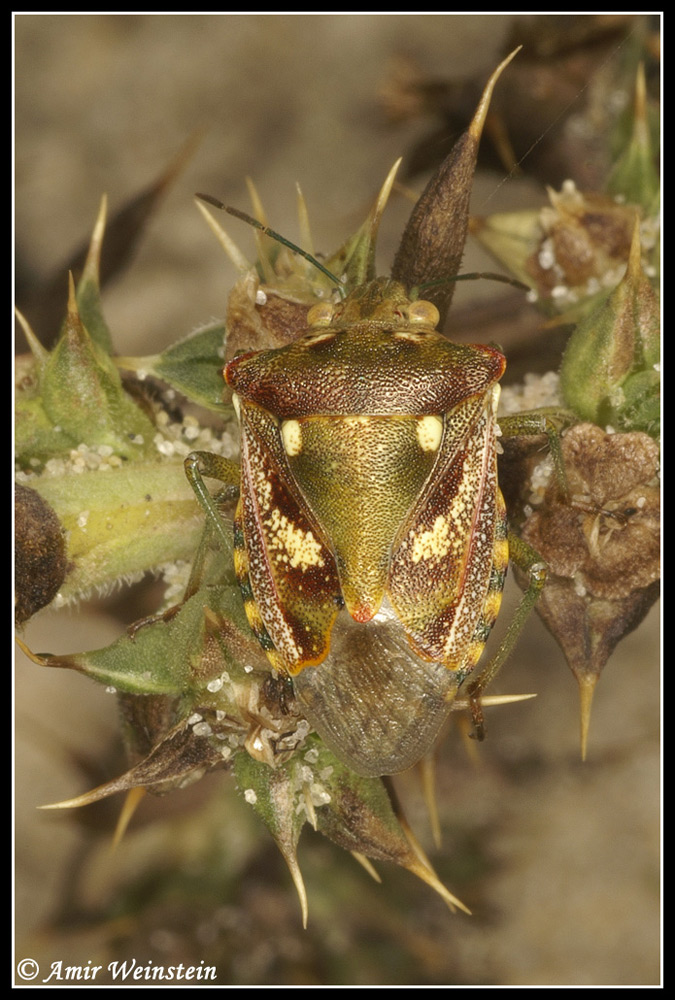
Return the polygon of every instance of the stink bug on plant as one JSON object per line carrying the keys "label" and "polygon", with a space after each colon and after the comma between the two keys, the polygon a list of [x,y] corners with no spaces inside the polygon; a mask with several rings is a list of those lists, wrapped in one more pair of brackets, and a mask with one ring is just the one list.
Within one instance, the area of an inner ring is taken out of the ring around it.
{"label": "stink bug on plant", "polygon": [[[474,670],[498,613],[509,556],[505,507],[497,482],[496,406],[506,358],[493,347],[454,344],[437,331],[438,309],[429,301],[409,299],[402,285],[389,279],[376,279],[359,287],[335,307],[322,303],[309,310],[307,330],[287,347],[239,355],[226,366],[223,377],[232,389],[241,429],[240,495],[235,520],[235,564],[249,622],[277,672],[293,679],[294,690],[310,721],[337,755],[364,776],[404,771],[430,751],[462,682]],[[203,496],[200,472],[234,484],[229,462],[198,452],[187,460],[191,477]],[[543,567],[532,560],[535,572],[530,604],[543,583]],[[498,655],[501,663],[514,637],[510,637]]]}
{"label": "stink bug on plant", "polygon": [[396,283],[376,281],[357,290],[334,311],[319,305],[308,315],[309,331],[287,348],[240,357],[227,366],[224,377],[237,394],[242,435],[242,495],[236,520],[241,541],[236,560],[250,619],[277,670],[293,675],[295,692],[326,742],[361,773],[381,774],[404,769],[423,756],[433,742],[461,681],[475,666],[497,614],[508,557],[504,506],[496,482],[495,407],[505,360],[495,349],[453,345],[434,330],[439,314],[431,302],[410,302]]}
{"label": "stink bug on plant", "polygon": [[[325,743],[358,774],[381,775],[405,770],[429,753],[462,683],[475,669],[498,613],[509,556],[505,505],[497,482],[497,400],[506,358],[494,347],[455,344],[438,331],[440,312],[435,303],[416,297],[401,280],[372,278],[370,244],[365,269],[348,283],[349,292],[337,305],[321,301],[308,310],[305,329],[284,347],[242,353],[226,365],[223,378],[232,390],[241,430],[241,466],[200,452],[187,458],[188,474],[219,533],[225,530],[200,477],[209,475],[226,483],[237,496],[234,559],[249,622],[276,672],[291,679],[297,700]],[[530,567],[530,586],[512,626],[482,678],[469,689],[480,724],[479,696],[510,650],[523,620],[544,583],[544,567],[530,549],[522,560]],[[340,292],[342,282],[318,265]],[[537,419],[536,431],[546,430],[545,420]]]}

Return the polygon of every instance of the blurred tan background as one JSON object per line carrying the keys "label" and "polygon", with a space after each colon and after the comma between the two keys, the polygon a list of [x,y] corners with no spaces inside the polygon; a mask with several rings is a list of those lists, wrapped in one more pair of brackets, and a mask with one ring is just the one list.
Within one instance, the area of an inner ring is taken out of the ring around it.
{"label": "blurred tan background", "polygon": [[[103,191],[114,209],[157,177],[195,129],[205,130],[200,145],[150,224],[133,266],[105,292],[106,313],[119,353],[150,353],[221,314],[234,274],[193,205],[196,190],[248,209],[244,177],[253,177],[275,228],[298,240],[294,185],[300,182],[308,202],[316,248],[330,252],[360,223],[390,166],[425,131],[425,122],[387,125],[376,97],[396,56],[412,56],[433,76],[490,75],[512,19],[493,15],[128,15],[16,16],[16,234],[19,289],[37,285],[63,263],[89,232]],[[656,613],[623,642],[597,688],[587,764],[579,762],[576,686],[557,647],[535,621],[499,682],[500,691],[538,691],[536,701],[494,714],[477,768],[456,738],[443,750],[439,778],[441,822],[457,832],[439,855],[425,842],[442,874],[461,851],[481,855],[476,874],[450,886],[474,911],[473,918],[452,915],[408,874],[378,867],[389,889],[363,888],[374,909],[355,933],[353,921],[362,899],[321,892],[354,862],[304,836],[299,861],[309,869],[310,930],[301,932],[292,886],[282,864],[273,871],[259,917],[269,949],[298,949],[303,961],[242,960],[234,983],[268,984],[614,985],[656,984],[659,980],[659,621]],[[114,932],[93,920],[98,895],[106,895],[113,910],[117,886],[143,874],[144,831],[155,828],[153,808],[167,812],[169,828],[203,806],[202,791],[146,808],[125,850],[110,858],[105,845],[119,802],[95,818],[38,812],[35,806],[77,794],[113,775],[116,720],[114,700],[81,677],[50,674],[19,658],[16,689],[17,955],[82,964],[108,951]],[[42,613],[30,626],[25,637],[33,649],[63,652],[106,645],[123,627],[113,608],[99,603],[85,612]],[[477,178],[474,201],[481,212],[529,204],[540,198],[541,184],[488,173]],[[393,201],[383,224],[380,269],[386,272],[409,207],[401,197]],[[202,784],[231,800],[233,817],[243,813],[229,777],[218,774]],[[246,227],[228,219],[227,230],[250,254],[254,243]],[[466,268],[493,266],[478,250],[467,250]],[[480,293],[474,282],[457,292],[460,305]],[[156,929],[139,961],[159,954]],[[425,829],[422,805],[412,796],[412,819]],[[55,916],[66,913],[72,924],[53,930]],[[374,952],[362,952],[370,932]]]}

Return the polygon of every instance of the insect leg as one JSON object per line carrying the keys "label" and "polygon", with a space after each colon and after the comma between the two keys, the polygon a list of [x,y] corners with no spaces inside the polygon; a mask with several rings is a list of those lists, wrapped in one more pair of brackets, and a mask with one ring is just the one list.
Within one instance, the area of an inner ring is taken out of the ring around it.
{"label": "insect leg", "polygon": [[487,687],[494,679],[512,650],[525,623],[538,599],[546,581],[547,567],[538,554],[532,547],[516,535],[509,533],[509,547],[510,559],[529,576],[529,584],[512,618],[505,635],[493,657],[478,678],[469,685],[468,690],[475,730],[475,738],[481,741],[484,737],[484,726],[482,709],[480,701]]}
{"label": "insect leg", "polygon": [[[218,500],[235,500],[239,495],[240,470],[237,463],[209,452],[196,451],[189,454],[185,460],[185,472],[199,502],[208,516],[210,524],[226,547],[230,545],[231,539],[218,509]],[[225,489],[215,499],[206,487],[203,477],[216,479],[224,485]]]}
{"label": "insect leg", "polygon": [[[231,532],[227,533],[218,508],[218,501],[236,499],[238,495],[239,470],[237,464],[211,453],[203,452],[192,452],[185,460],[186,476],[192,487],[200,504],[207,513],[207,521],[198,547],[193,558],[188,582],[182,600],[174,606],[159,614],[151,615],[137,621],[128,627],[128,633],[133,639],[142,628],[161,620],[169,621],[199,588],[201,584],[206,556],[210,548],[211,541],[215,536],[228,547],[231,543]],[[202,476],[218,479],[225,484],[225,488],[218,496],[213,497],[206,488]]]}
{"label": "insect leg", "polygon": [[563,499],[569,499],[569,491],[565,474],[561,443],[561,432],[579,419],[574,414],[561,408],[548,407],[499,417],[499,426],[503,437],[546,435],[560,494]]}

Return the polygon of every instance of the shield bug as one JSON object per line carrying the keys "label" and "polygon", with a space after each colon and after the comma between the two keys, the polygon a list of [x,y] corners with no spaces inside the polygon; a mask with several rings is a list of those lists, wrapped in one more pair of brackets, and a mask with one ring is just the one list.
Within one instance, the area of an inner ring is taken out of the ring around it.
{"label": "shield bug", "polygon": [[[509,555],[505,507],[497,482],[496,407],[506,358],[493,347],[455,344],[436,330],[438,311],[431,302],[411,299],[400,282],[378,278],[359,286],[339,305],[318,304],[309,310],[306,331],[285,347],[242,354],[225,366],[224,377],[233,392],[241,430],[240,494],[235,520],[235,565],[249,621],[276,671],[289,677],[310,722],[339,757],[360,774],[379,775],[406,770],[430,751],[462,682],[475,668],[499,610]],[[202,472],[233,482],[233,478],[202,455]],[[201,456],[192,456],[193,479]]]}
{"label": "shield bug", "polygon": [[[468,223],[467,182],[493,85],[506,60],[492,76],[471,128],[417,203],[394,264],[395,280],[372,277],[373,238],[394,174],[392,170],[369,221],[364,247],[346,243],[347,253],[365,261],[364,267],[349,274],[350,294],[334,306],[322,300],[308,310],[306,328],[282,347],[245,353],[228,362],[223,375],[233,392],[241,429],[241,468],[200,452],[187,459],[188,473],[218,532],[224,530],[200,476],[217,477],[239,495],[235,524],[235,566],[250,623],[276,671],[289,678],[308,719],[335,754],[361,775],[383,775],[408,769],[430,751],[460,686],[475,668],[498,613],[509,556],[505,505],[497,482],[497,400],[506,358],[494,347],[457,345],[439,333],[439,307],[409,293],[410,284],[456,272]],[[480,695],[510,650],[545,578],[544,567],[533,552],[516,540],[516,552],[530,571],[530,586],[495,656],[469,692],[480,728]],[[545,418],[526,423],[519,417],[519,433],[549,433]],[[342,282],[313,260],[339,290]],[[227,209],[277,238],[259,222]],[[442,309],[450,298],[433,294]]]}
{"label": "shield bug", "polygon": [[241,356],[228,364],[224,377],[236,394],[242,438],[242,481],[237,523],[241,540],[237,568],[246,591],[250,584],[249,618],[270,648],[274,667],[293,676],[295,692],[326,742],[361,773],[380,774],[406,769],[427,752],[465,675],[474,668],[497,613],[508,556],[505,513],[496,478],[495,409],[505,358],[495,349],[454,345],[435,330],[439,314],[430,302],[409,300],[400,284],[378,279],[358,289],[335,309],[320,305],[309,311],[309,331],[285,348]]}

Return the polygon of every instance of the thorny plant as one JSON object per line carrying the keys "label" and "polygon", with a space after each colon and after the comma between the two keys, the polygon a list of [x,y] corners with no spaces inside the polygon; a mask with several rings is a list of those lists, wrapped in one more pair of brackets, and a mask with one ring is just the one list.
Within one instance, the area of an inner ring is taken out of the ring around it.
{"label": "thorny plant", "polygon": [[[213,324],[152,358],[116,358],[99,299],[99,265],[105,229],[105,204],[100,213],[81,280],[71,285],[61,336],[52,351],[43,347],[23,320],[32,355],[18,359],[16,400],[17,520],[16,619],[21,628],[41,607],[57,607],[152,569],[180,582],[169,590],[162,613],[136,625],[105,650],[61,656],[29,654],[40,666],[73,669],[118,692],[130,765],[125,774],[57,807],[85,805],[122,791],[135,803],[139,788],[160,794],[188,784],[212,769],[231,770],[244,797],[270,829],[290,869],[307,919],[307,903],[295,849],[306,822],[369,865],[368,859],[394,861],[432,885],[451,906],[465,907],[440,882],[404,819],[390,779],[358,774],[315,731],[287,676],[273,671],[245,612],[231,540],[225,550],[212,514],[232,522],[235,489],[216,491],[206,520],[184,473],[184,460],[195,451],[216,456],[214,468],[230,468],[237,449],[229,398],[223,398],[222,365],[241,352],[290,345],[308,327],[307,312],[332,302],[335,282],[310,262],[257,231],[258,261],[251,265],[202,201],[197,206],[240,271],[223,324]],[[529,377],[525,386],[502,394],[523,437],[504,437],[499,474],[514,538],[530,545],[548,566],[548,580],[536,608],[564,651],[581,689],[583,755],[586,749],[592,692],[612,648],[643,618],[659,592],[659,433],[658,181],[649,134],[643,76],[638,74],[631,134],[603,195],[587,194],[568,181],[540,211],[471,220],[471,229],[541,306],[549,320],[572,328],[558,374]],[[490,80],[471,125],[430,181],[414,208],[393,266],[392,278],[434,305],[443,327],[470,224],[469,198],[480,136],[501,65]],[[392,172],[371,214],[357,233],[323,263],[352,290],[374,277],[375,242],[379,221],[393,181]],[[527,397],[546,407],[540,427],[559,459],[542,458],[542,440],[519,414]],[[176,409],[176,394],[216,416],[219,427]],[[471,708],[461,690],[452,708]],[[254,194],[255,215],[265,218]]]}

